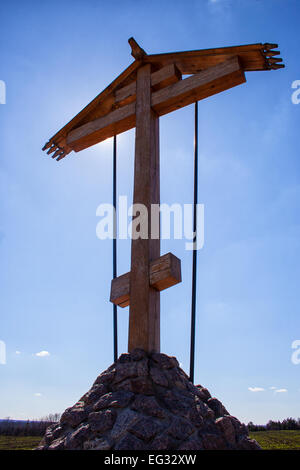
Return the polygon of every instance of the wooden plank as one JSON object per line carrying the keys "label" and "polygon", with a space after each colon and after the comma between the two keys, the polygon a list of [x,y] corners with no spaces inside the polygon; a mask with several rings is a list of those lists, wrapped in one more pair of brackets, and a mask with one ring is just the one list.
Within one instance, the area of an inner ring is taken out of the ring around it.
{"label": "wooden plank", "polygon": [[207,69],[168,87],[153,93],[151,103],[153,108],[160,116],[197,101],[208,97],[243,83],[246,81],[244,73],[239,62],[238,57],[233,57],[218,65]]}
{"label": "wooden plank", "polygon": [[[159,291],[164,290],[181,282],[181,263],[179,259],[171,253],[167,253],[150,263],[150,286]],[[123,307],[130,305],[130,273],[126,273],[112,280],[111,285],[110,301],[116,305]]]}
{"label": "wooden plank", "polygon": [[129,352],[136,348],[140,348],[148,352],[160,352],[160,297],[159,292],[150,286],[149,269],[150,262],[160,257],[160,240],[151,238],[152,229],[151,224],[151,204],[159,204],[160,195],[159,190],[159,138],[158,119],[151,110],[151,65],[146,65],[138,70],[137,77],[136,120],[135,154],[133,204],[142,204],[148,209],[148,238],[132,238],[131,247],[130,296],[129,333],[128,348]]}
{"label": "wooden plank", "polygon": [[276,56],[280,55],[280,51],[278,50],[268,50],[266,53],[267,56],[270,57]]}
{"label": "wooden plank", "polygon": [[207,49],[175,52],[147,55],[146,60],[147,63],[163,66],[174,62],[181,72],[183,74],[189,74],[196,73],[208,67],[216,65],[233,56],[239,56],[242,65],[245,71],[260,70],[267,70],[267,65],[264,54],[264,51],[278,45],[272,44],[267,44],[257,43],[255,44]]}
{"label": "wooden plank", "polygon": [[129,305],[130,301],[130,274],[129,272],[120,276],[119,276],[111,281],[111,286],[110,301],[116,305],[121,307],[125,307]]}
{"label": "wooden plank", "polygon": [[[237,57],[233,57],[216,66],[210,68],[158,91],[152,93],[151,103],[154,110],[159,116],[180,108],[198,100],[203,99],[238,85],[246,81],[244,73],[240,65]],[[115,135],[135,127],[135,103],[131,103],[114,111],[103,117],[90,122],[70,132],[67,137],[67,144],[76,151],[79,151]]]}
{"label": "wooden plank", "polygon": [[150,285],[156,289],[156,290],[161,291],[166,289],[181,282],[181,260],[171,253],[168,253],[155,260],[150,263]]}
{"label": "wooden plank", "polygon": [[151,74],[151,85],[153,90],[158,90],[165,87],[177,82],[181,80],[182,79],[182,75],[178,68],[177,68],[175,64],[169,64],[156,71]]}
{"label": "wooden plank", "polygon": [[[187,58],[178,59],[172,61],[171,57],[159,63],[161,67],[169,63],[174,63],[183,75],[188,75],[197,73],[205,69],[219,64],[232,57],[235,57],[236,55],[219,54],[210,56],[209,55],[205,56],[198,57],[198,56]],[[245,55],[242,54],[238,55],[242,66],[245,71],[252,71],[265,70],[267,69],[266,60],[264,54],[260,51],[255,51],[247,54],[247,60],[245,60]]]}
{"label": "wooden plank", "polygon": [[281,52],[275,51],[271,49],[278,48],[277,44],[261,43],[246,45],[199,50],[165,53],[161,54],[143,55],[141,60],[136,60],[126,69],[106,88],[50,139],[45,145],[43,150],[49,149],[54,142],[57,147],[61,147],[67,155],[72,149],[66,144],[66,137],[68,133],[76,127],[103,116],[113,110],[114,102],[114,92],[118,87],[127,85],[135,81],[136,75],[136,70],[140,67],[142,63],[149,63],[156,68],[161,68],[170,64],[175,64],[182,74],[195,74],[209,67],[216,65],[233,56],[238,56],[244,71],[254,71],[276,69],[285,67],[277,62],[273,63],[269,61],[270,56],[273,57]]}
{"label": "wooden plank", "polygon": [[132,103],[111,112],[105,116],[99,118],[81,126],[71,131],[67,137],[67,144],[73,148],[73,150],[78,151],[88,147],[120,133],[135,127],[135,103]]}
{"label": "wooden plank", "polygon": [[137,70],[141,63],[141,62],[136,60],[128,66],[117,78],[100,93],[72,119],[52,137],[44,147],[45,148],[49,148],[53,142],[54,143],[58,144],[62,147],[63,146],[67,135],[70,131],[76,127],[80,126],[81,122],[98,107],[102,105],[109,96],[109,95],[113,93],[115,89],[127,80],[129,80],[132,75],[136,73],[136,69]]}
{"label": "wooden plank", "polygon": [[136,97],[136,83],[135,81],[130,84],[122,88],[115,91],[115,103],[118,105],[124,105],[129,103],[135,101]]}
{"label": "wooden plank", "polygon": [[[151,74],[151,86],[153,90],[158,90],[165,87],[177,82],[182,79],[182,75],[178,69],[174,64],[170,64]],[[115,104],[119,105],[123,105],[128,104],[136,99],[136,81],[126,86],[115,91]]]}
{"label": "wooden plank", "polygon": [[263,48],[268,51],[272,49],[274,49],[278,48],[278,44],[270,43],[265,43],[264,45],[263,43]]}

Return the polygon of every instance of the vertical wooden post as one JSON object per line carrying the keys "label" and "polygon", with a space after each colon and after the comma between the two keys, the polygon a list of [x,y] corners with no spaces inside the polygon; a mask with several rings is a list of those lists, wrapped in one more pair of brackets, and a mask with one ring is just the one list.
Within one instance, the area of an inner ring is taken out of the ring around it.
{"label": "vertical wooden post", "polygon": [[128,348],[129,352],[136,348],[140,348],[150,352],[160,352],[160,293],[151,287],[149,274],[150,262],[160,256],[160,239],[151,239],[151,204],[159,204],[160,199],[159,162],[159,120],[151,108],[151,69],[149,63],[139,69],[137,73],[136,114],[135,156],[134,175],[134,191],[133,200],[134,204],[144,204],[148,211],[148,239],[132,239],[131,251],[130,298],[129,335]]}

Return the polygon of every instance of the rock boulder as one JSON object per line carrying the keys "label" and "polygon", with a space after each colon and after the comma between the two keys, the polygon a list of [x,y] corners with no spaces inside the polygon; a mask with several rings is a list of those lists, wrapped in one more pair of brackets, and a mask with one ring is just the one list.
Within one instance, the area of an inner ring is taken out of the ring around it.
{"label": "rock boulder", "polygon": [[53,425],[48,428],[37,450],[190,450],[256,450],[261,449],[256,441],[249,438],[246,427],[230,414],[218,399],[211,396],[208,390],[200,385],[193,385],[174,357],[156,353],[148,354],[142,350],[136,350],[129,354],[122,354],[116,362],[98,377],[89,391],[73,406],[64,412],[59,423]]}

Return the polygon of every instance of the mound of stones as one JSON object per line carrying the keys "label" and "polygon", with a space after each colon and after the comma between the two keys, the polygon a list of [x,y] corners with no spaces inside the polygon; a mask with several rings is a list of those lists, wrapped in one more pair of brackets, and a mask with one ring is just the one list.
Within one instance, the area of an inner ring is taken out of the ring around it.
{"label": "mound of stones", "polygon": [[261,449],[256,441],[249,438],[246,427],[230,414],[218,399],[212,397],[207,389],[199,385],[194,386],[179,365],[176,358],[157,353],[149,354],[142,350],[135,350],[129,354],[122,354],[118,360],[98,377],[91,388],[76,404],[65,411],[59,422],[48,428],[37,450],[225,450],[256,450]]}

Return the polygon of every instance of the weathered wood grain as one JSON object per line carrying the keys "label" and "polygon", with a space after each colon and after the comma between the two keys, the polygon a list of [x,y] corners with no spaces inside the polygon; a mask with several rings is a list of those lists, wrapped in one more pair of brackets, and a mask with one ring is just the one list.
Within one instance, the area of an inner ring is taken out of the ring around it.
{"label": "weathered wood grain", "polygon": [[160,116],[190,104],[194,102],[208,97],[243,83],[246,81],[243,70],[240,65],[238,57],[233,57],[217,65],[211,67],[181,81],[163,89],[153,93],[151,103],[153,108]]}
{"label": "weathered wood grain", "polygon": [[[149,63],[154,70],[160,69],[173,63],[182,74],[195,74],[208,68],[217,65],[234,56],[238,56],[242,67],[244,71],[276,70],[284,67],[279,58],[270,62],[270,59],[280,54],[279,50],[272,50],[278,48],[277,44],[263,43],[198,50],[186,51],[147,55],[134,39],[130,40],[133,50],[133,55],[141,58],[136,60],[125,70],[106,88],[61,129],[44,145],[43,150],[47,150],[54,142],[57,147],[62,148],[64,152],[58,160],[71,152],[73,148],[68,146],[66,139],[68,134],[73,130],[91,121],[104,116],[114,110],[116,104],[114,94],[118,88],[123,88],[135,82],[137,70],[144,64]],[[76,151],[86,148],[86,146],[77,146]]]}
{"label": "weathered wood grain", "polygon": [[166,289],[181,282],[181,260],[171,253],[168,253],[155,260],[150,263],[150,285],[159,291],[165,290]]}
{"label": "weathered wood grain", "polygon": [[136,348],[140,348],[149,351],[160,352],[160,297],[159,292],[150,286],[149,264],[160,256],[160,239],[151,239],[151,204],[159,204],[160,199],[159,180],[159,125],[158,118],[151,109],[151,66],[147,65],[138,69],[137,78],[136,116],[135,156],[134,171],[134,181],[133,204],[142,204],[148,209],[148,238],[132,238],[131,251],[130,292],[129,333],[128,348],[129,352]]}
{"label": "weathered wood grain", "polygon": [[125,307],[129,305],[130,301],[130,272],[129,272],[115,278],[111,282],[111,286],[110,301],[116,305],[121,307]]}
{"label": "weathered wood grain", "polygon": [[[151,74],[151,84],[152,90],[158,90],[165,87],[177,82],[181,80],[182,76],[179,70],[174,64],[170,64]],[[123,105],[128,104],[136,99],[136,81],[126,86],[115,91],[115,105]]]}
{"label": "weathered wood grain", "polygon": [[145,51],[140,46],[133,37],[132,37],[128,39],[128,43],[130,44],[132,50],[131,54],[135,59],[139,60],[143,60],[143,58],[147,55]]}
{"label": "weathered wood grain", "polygon": [[[106,100],[110,100],[113,95],[114,90],[122,83],[123,85],[128,80],[135,80],[136,69],[137,70],[141,64],[141,61],[136,60],[128,66],[117,78],[100,93],[86,106],[73,118],[62,128],[55,134],[51,138],[44,147],[46,149],[50,147],[54,142],[62,147],[66,145],[66,138],[69,132],[75,128],[80,126],[81,124],[86,123],[89,119],[93,119],[93,114],[100,106],[102,115],[102,108],[106,101]],[[111,102],[113,103],[113,99]],[[103,108],[107,109],[106,107]]]}
{"label": "weathered wood grain", "polygon": [[216,65],[233,56],[238,56],[245,71],[251,71],[266,70],[268,69],[264,51],[268,51],[273,48],[278,46],[275,44],[267,44],[258,43],[254,44],[207,49],[186,51],[147,55],[146,60],[148,63],[163,66],[174,62],[182,74],[193,74],[212,66]]}
{"label": "weathered wood grain", "polygon": [[134,127],[136,122],[135,103],[130,104],[115,110],[106,115],[77,128],[70,132],[67,137],[67,144],[72,147],[75,151],[79,151],[104,140]]}
{"label": "weathered wood grain", "polygon": [[[150,263],[150,286],[159,291],[164,290],[181,282],[181,263],[179,259],[171,253],[167,253]],[[128,272],[112,280],[111,285],[110,301],[116,305],[123,307],[130,305],[130,273]]]}
{"label": "weathered wood grain", "polygon": [[[246,81],[243,71],[236,56],[217,65],[162,89],[152,93],[151,100],[152,109],[160,116],[180,108],[198,100],[203,99],[238,85]],[[135,114],[135,103],[131,103],[114,111],[103,117],[90,122],[71,131],[67,137],[67,144],[76,151],[81,150],[134,127],[136,123]]]}

